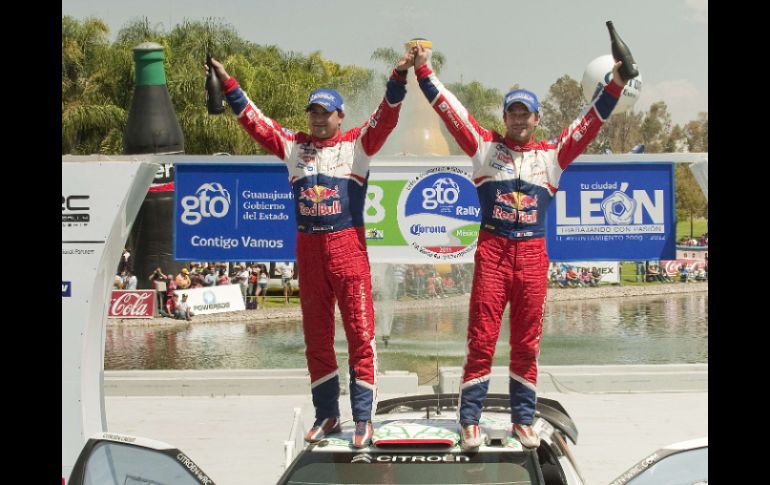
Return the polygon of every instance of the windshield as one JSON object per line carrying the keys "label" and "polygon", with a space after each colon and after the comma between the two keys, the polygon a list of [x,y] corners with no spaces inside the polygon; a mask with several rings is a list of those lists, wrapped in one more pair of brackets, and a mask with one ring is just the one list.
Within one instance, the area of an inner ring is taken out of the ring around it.
{"label": "windshield", "polygon": [[397,454],[363,453],[305,453],[281,483],[295,485],[392,484],[427,485],[441,484],[450,485],[473,484],[518,485],[531,484],[534,473],[530,454],[498,453],[454,454],[417,454],[401,453]]}
{"label": "windshield", "polygon": [[632,479],[628,483],[632,485],[655,485],[659,484],[682,485],[690,485],[708,482],[708,448],[699,448],[680,452],[665,457]]}
{"label": "windshield", "polygon": [[182,453],[177,450],[158,450],[137,446],[105,441],[96,444],[88,457],[82,482],[86,485],[197,485],[203,483],[213,483],[193,462]]}

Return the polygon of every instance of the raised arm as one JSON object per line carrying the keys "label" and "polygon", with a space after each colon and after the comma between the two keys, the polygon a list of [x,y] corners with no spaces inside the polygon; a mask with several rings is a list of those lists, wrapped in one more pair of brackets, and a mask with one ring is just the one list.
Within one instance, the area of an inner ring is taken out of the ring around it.
{"label": "raised arm", "polygon": [[460,102],[439,80],[429,67],[427,50],[422,46],[418,44],[415,59],[415,71],[421,90],[433,108],[445,124],[449,132],[454,138],[462,150],[473,159],[474,165],[482,159],[484,155],[483,151],[487,145],[483,142],[491,141],[493,137],[492,132],[480,126],[475,119]]}
{"label": "raised arm", "polygon": [[402,102],[406,93],[406,77],[408,70],[414,63],[414,52],[411,50],[404,53],[393,70],[387,83],[385,96],[377,109],[364,124],[360,125],[360,145],[364,153],[369,157],[377,153],[382,147],[390,134],[397,124]]}
{"label": "raised arm", "polygon": [[560,168],[564,169],[581,154],[596,137],[603,125],[610,116],[618,101],[620,95],[625,84],[619,72],[622,62],[617,62],[613,68],[613,80],[604,87],[602,91],[577,119],[572,122],[569,127],[563,130],[557,139],[557,158]]}
{"label": "raised arm", "polygon": [[295,139],[293,132],[284,128],[276,121],[263,114],[240,87],[236,79],[228,74],[220,62],[212,57],[211,62],[217,75],[222,82],[226,98],[233,112],[237,117],[239,122],[247,132],[254,139],[268,151],[285,161],[290,152]]}

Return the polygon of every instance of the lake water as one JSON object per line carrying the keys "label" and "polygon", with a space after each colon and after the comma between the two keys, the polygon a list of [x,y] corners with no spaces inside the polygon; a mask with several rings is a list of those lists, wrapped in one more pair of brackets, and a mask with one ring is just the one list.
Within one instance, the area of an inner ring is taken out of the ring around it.
{"label": "lake water", "polygon": [[[708,363],[708,293],[670,295],[557,302],[547,303],[539,364],[544,365]],[[181,324],[163,328],[151,327],[108,326],[106,336],[105,369],[302,368],[306,366],[301,321],[264,320],[252,322]],[[440,307],[394,315],[387,346],[383,340],[385,329],[378,321],[377,345],[380,370],[407,370],[418,373],[419,385],[436,384],[437,366],[461,366],[464,358],[468,307]],[[507,366],[509,357],[508,311],[505,312],[493,365]],[[342,325],[338,320],[335,343],[340,367],[347,368],[347,346]]]}

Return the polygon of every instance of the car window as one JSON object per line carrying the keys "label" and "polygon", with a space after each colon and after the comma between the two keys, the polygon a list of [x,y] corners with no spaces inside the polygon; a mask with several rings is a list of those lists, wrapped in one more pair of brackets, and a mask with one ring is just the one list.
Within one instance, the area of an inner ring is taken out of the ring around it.
{"label": "car window", "polygon": [[448,455],[435,454],[411,455],[405,454],[393,455],[360,453],[353,454],[310,453],[305,456],[312,455],[312,460],[301,460],[284,483],[294,485],[384,484],[432,485],[437,484],[453,485],[470,484],[523,485],[532,483],[530,464],[522,454],[514,458],[513,454],[481,453],[473,455]]}
{"label": "car window", "polygon": [[167,485],[197,485],[202,483],[192,477],[190,473],[195,473],[198,468],[187,470],[179,462],[157,450],[111,442],[103,442],[97,444],[91,452],[86,465],[83,483],[87,485],[99,485],[116,483],[130,485],[136,484]]}
{"label": "car window", "polygon": [[667,456],[651,466],[646,470],[629,481],[629,485],[658,485],[662,484],[675,485],[690,485],[707,483],[708,477],[708,448],[698,448],[677,453]]}

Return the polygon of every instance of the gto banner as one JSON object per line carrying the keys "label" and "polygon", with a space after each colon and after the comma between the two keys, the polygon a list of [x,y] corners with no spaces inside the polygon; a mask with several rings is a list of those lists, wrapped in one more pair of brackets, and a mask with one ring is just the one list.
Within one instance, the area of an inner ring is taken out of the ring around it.
{"label": "gto banner", "polygon": [[[296,234],[293,196],[284,163],[277,162],[176,163],[176,201],[174,231],[175,258],[179,260],[238,261],[294,261]],[[404,262],[425,263],[427,259],[438,261],[472,262],[478,235],[480,212],[476,191],[470,175],[470,163],[429,166],[417,159],[372,168],[364,210],[367,240],[371,262]],[[311,201],[303,199],[303,203],[330,207],[339,201],[337,190],[314,191]]]}
{"label": "gto banner", "polygon": [[155,290],[112,290],[111,301],[108,310],[108,318],[153,318],[155,315],[155,309],[154,298]]}
{"label": "gto banner", "polygon": [[[673,163],[574,163],[561,177],[559,190],[549,208],[548,237],[549,255],[553,261],[579,260],[588,261],[605,260],[673,259],[675,246]],[[277,162],[177,163],[176,171],[175,257],[180,260],[251,261],[291,261],[295,259],[295,229],[294,202],[285,165]],[[456,157],[422,159],[416,157],[372,163],[364,210],[367,244],[371,262],[425,263],[430,262],[473,263],[480,222],[480,209],[469,160]],[[336,189],[314,190],[312,199],[302,203],[331,207],[340,200]]]}
{"label": "gto banner", "polygon": [[384,173],[372,174],[369,184],[365,211],[366,237],[371,262],[402,262],[406,263],[449,262],[467,263],[473,261],[479,229],[480,209],[475,187],[470,174],[471,167],[441,166],[420,169],[419,164],[415,163],[403,168],[401,173]]}
{"label": "gto banner", "polygon": [[293,196],[287,177],[287,171],[283,162],[263,163],[246,162],[236,163],[176,163],[174,235],[174,256],[176,260],[215,261],[286,261],[295,259],[295,222]]}

